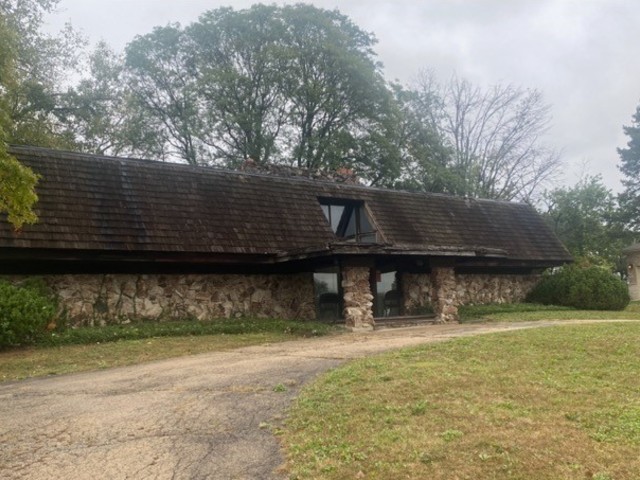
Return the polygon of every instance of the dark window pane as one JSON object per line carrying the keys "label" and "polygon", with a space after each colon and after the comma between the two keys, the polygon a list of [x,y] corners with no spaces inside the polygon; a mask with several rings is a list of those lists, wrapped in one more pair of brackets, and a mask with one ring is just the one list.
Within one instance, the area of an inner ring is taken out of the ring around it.
{"label": "dark window pane", "polygon": [[330,214],[330,206],[322,204],[321,205],[322,211],[329,222],[331,221]]}
{"label": "dark window pane", "polygon": [[348,238],[352,237],[351,238],[355,237],[356,233],[357,233],[356,226],[356,209],[352,208],[351,210],[350,208],[350,217],[346,226],[344,234],[344,237]]}
{"label": "dark window pane", "polygon": [[341,205],[330,205],[331,213],[331,227],[334,233],[337,232],[341,217],[342,217],[345,207]]}
{"label": "dark window pane", "polygon": [[362,206],[361,205],[359,214],[360,220],[360,233],[369,233],[374,231],[374,229],[367,216],[366,209]]}

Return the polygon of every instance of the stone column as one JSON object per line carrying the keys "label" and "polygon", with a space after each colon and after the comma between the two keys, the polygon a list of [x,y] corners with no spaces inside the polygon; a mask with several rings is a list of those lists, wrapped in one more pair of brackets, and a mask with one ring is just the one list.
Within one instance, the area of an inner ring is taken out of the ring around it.
{"label": "stone column", "polygon": [[436,323],[458,323],[459,319],[458,314],[458,305],[456,287],[456,279],[453,267],[432,267],[431,277],[432,285],[432,302],[436,315]]}
{"label": "stone column", "polygon": [[342,268],[342,280],[344,307],[344,315],[346,327],[353,331],[368,331],[373,330],[374,323],[372,307],[373,305],[373,297],[370,286],[370,267],[360,267],[346,266]]}

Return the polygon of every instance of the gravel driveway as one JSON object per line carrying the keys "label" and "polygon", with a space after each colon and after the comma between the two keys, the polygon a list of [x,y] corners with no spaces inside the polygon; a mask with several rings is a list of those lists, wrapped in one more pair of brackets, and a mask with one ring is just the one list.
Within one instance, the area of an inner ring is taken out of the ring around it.
{"label": "gravel driveway", "polygon": [[283,460],[277,440],[270,432],[269,426],[277,426],[302,385],[321,373],[348,360],[392,349],[468,335],[548,325],[554,322],[497,325],[436,325],[382,330],[364,334],[350,334],[252,347],[226,352],[185,357],[110,370],[0,384],[0,478],[9,479],[279,479],[277,468]]}

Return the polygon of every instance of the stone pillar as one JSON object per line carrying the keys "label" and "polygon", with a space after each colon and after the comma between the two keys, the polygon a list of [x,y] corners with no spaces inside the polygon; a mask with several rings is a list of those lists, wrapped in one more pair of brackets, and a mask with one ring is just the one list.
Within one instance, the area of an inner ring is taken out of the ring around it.
{"label": "stone pillar", "polygon": [[346,327],[354,331],[366,331],[373,330],[374,323],[372,307],[373,305],[373,297],[370,286],[370,267],[364,267],[344,266],[342,269],[342,280],[344,307],[344,315]]}
{"label": "stone pillar", "polygon": [[626,250],[627,269],[629,294],[632,301],[640,300],[640,244],[638,244]]}
{"label": "stone pillar", "polygon": [[457,289],[454,267],[432,267],[431,277],[432,285],[432,304],[436,314],[436,323],[456,323],[459,321],[458,312]]}

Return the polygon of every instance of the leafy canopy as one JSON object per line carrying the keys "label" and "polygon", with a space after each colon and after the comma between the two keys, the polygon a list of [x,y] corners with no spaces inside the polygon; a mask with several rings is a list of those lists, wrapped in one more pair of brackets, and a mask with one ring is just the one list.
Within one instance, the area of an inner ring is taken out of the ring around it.
{"label": "leafy canopy", "polygon": [[557,188],[545,193],[544,200],[547,206],[547,211],[543,214],[556,234],[574,257],[582,259],[588,263],[603,264],[612,268],[620,268],[620,252],[628,241],[623,226],[617,219],[617,213],[618,209],[615,197],[610,190],[605,187],[600,176],[585,176],[574,186]]}

